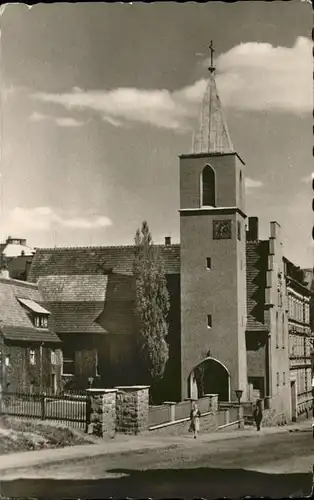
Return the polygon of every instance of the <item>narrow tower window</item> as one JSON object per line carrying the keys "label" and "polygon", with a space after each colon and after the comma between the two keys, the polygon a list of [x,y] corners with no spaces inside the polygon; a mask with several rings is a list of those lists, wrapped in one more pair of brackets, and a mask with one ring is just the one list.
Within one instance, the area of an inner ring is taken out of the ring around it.
{"label": "narrow tower window", "polygon": [[240,242],[241,240],[241,222],[239,221],[237,221],[237,237]]}
{"label": "narrow tower window", "polygon": [[211,259],[212,258],[208,257],[206,259],[206,266],[209,271],[211,268]]}
{"label": "narrow tower window", "polygon": [[211,328],[212,326],[212,315],[208,315],[207,318],[207,324],[208,328]]}
{"label": "narrow tower window", "polygon": [[239,179],[239,199],[241,206],[242,204],[242,192],[243,188],[242,175],[242,170],[240,170]]}
{"label": "narrow tower window", "polygon": [[215,173],[213,169],[208,165],[206,165],[202,172],[202,206],[216,206],[215,180]]}

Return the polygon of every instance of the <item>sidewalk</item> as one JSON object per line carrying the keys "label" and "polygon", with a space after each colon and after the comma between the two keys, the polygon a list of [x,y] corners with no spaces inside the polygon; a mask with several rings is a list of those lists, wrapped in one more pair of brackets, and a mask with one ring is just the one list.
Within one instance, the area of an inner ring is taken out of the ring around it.
{"label": "sidewalk", "polygon": [[[41,466],[55,463],[118,453],[126,453],[146,450],[161,449],[172,447],[188,447],[194,445],[194,441],[190,435],[171,437],[167,436],[163,437],[159,436],[142,436],[118,436],[114,439],[110,441],[103,441],[98,444],[88,444],[56,449],[46,449],[34,451],[27,451],[0,456],[0,476],[2,471],[32,467],[40,464]],[[215,433],[201,434],[198,437],[198,441],[202,443],[247,437],[251,437],[255,435],[274,434],[296,431],[311,431],[311,419],[282,427],[276,427],[262,428],[258,434],[254,427],[247,427],[243,430],[239,429],[230,431],[222,430]]]}

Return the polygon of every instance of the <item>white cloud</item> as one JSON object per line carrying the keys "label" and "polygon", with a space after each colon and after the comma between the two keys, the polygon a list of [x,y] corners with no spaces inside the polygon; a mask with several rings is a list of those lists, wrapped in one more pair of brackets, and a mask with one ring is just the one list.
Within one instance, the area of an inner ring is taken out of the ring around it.
{"label": "white cloud", "polygon": [[104,116],[102,117],[103,121],[104,121],[114,126],[114,127],[118,127],[123,126],[123,123],[120,121],[110,117],[111,116]]}
{"label": "white cloud", "polygon": [[50,121],[61,127],[79,127],[81,126],[85,123],[83,122],[75,119],[71,117],[53,117],[43,114],[39,112],[33,112],[30,116],[30,120],[34,122],[39,122]]}
{"label": "white cloud", "polygon": [[293,48],[281,47],[275,47],[268,43],[246,43],[238,45],[226,53],[219,56],[216,63],[218,72],[217,85],[221,94],[221,98],[225,106],[247,110],[279,110],[297,113],[312,112],[313,104],[312,71],[312,41],[304,37],[298,37]]}
{"label": "white cloud", "polygon": [[110,219],[102,215],[98,216],[80,217],[71,216],[69,217],[59,215],[49,207],[45,206],[29,208],[18,207],[14,208],[8,215],[7,217],[2,219],[1,226],[2,232],[7,233],[17,234],[21,232],[32,231],[47,231],[58,228],[67,228],[89,230],[106,227],[112,225],[112,223]]}
{"label": "white cloud", "polygon": [[259,188],[263,186],[263,183],[261,181],[252,179],[250,178],[245,178],[245,187],[248,189],[252,189]]}
{"label": "white cloud", "polygon": [[55,118],[55,122],[58,126],[65,127],[79,127],[83,125],[83,122],[70,117],[57,117],[59,118]]}
{"label": "white cloud", "polygon": [[[299,37],[293,48],[275,47],[267,43],[247,43],[238,45],[226,53],[219,56],[216,62],[218,72],[216,78],[218,87],[224,106],[248,110],[279,110],[297,113],[312,112],[312,42],[307,38]],[[75,86],[69,93],[57,94],[40,92],[32,95],[32,97],[43,102],[58,104],[67,109],[92,110],[100,113],[105,121],[115,126],[122,126],[126,120],[168,129],[179,130],[191,128],[190,120],[197,116],[198,107],[206,87],[206,79],[201,79],[193,84],[171,92],[166,89],[117,88],[112,90],[99,90],[87,91]]]}
{"label": "white cloud", "polygon": [[150,90],[131,88],[119,88],[108,91],[83,91],[79,89],[65,94],[52,94],[38,93],[33,95],[33,97],[44,102],[53,103],[61,105],[68,109],[90,109],[101,113],[103,120],[111,124],[116,127],[123,125],[125,121],[132,121],[150,124],[161,128],[174,129],[189,128],[189,119],[196,114],[196,106],[199,102],[205,90],[206,84],[206,79],[197,82],[191,86],[183,88],[177,91],[171,92],[167,90]]}
{"label": "white cloud", "polygon": [[312,182],[314,178],[314,173],[313,173],[309,175],[301,178],[301,182],[307,184],[312,183]]}
{"label": "white cloud", "polygon": [[30,120],[36,122],[41,122],[47,120],[48,118],[47,116],[41,113],[37,112],[33,112],[30,116]]}

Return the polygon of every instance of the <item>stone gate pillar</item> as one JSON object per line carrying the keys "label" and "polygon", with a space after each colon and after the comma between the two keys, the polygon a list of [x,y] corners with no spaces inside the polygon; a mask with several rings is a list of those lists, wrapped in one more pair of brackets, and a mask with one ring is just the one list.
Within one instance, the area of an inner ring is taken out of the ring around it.
{"label": "stone gate pillar", "polygon": [[118,386],[114,388],[117,390],[116,397],[117,430],[117,432],[128,434],[137,434],[148,429],[149,392],[149,386]]}
{"label": "stone gate pillar", "polygon": [[87,398],[88,396],[87,411],[90,415],[86,415],[88,422],[87,429],[88,433],[93,434],[100,437],[104,437],[108,436],[112,438],[114,437],[116,429],[116,389],[87,389]]}

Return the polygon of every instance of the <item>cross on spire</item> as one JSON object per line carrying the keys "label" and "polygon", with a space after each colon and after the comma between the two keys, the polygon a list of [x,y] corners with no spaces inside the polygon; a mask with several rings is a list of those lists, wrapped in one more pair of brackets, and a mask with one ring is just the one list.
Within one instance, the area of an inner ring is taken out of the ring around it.
{"label": "cross on spire", "polygon": [[215,50],[213,47],[213,40],[211,40],[211,42],[209,46],[210,54],[210,61],[211,59],[210,67],[207,69],[212,73],[214,72],[216,68],[214,66],[213,58]]}

